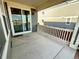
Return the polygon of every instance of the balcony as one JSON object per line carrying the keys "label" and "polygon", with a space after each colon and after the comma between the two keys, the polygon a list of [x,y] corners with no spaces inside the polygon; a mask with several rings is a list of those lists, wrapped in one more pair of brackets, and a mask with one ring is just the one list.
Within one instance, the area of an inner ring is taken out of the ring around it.
{"label": "balcony", "polygon": [[[57,2],[53,4],[51,3],[54,2],[55,2],[54,0],[49,1],[47,0],[41,1],[43,0],[31,1],[26,1],[26,3],[20,0],[20,2],[16,1],[5,1],[5,4],[3,1],[4,7],[0,10],[1,27],[0,27],[2,31],[0,31],[0,33],[3,35],[0,35],[1,40],[5,40],[7,42],[4,42],[4,49],[0,50],[4,52],[1,54],[1,58],[4,59],[79,59],[79,58],[76,57],[79,57],[79,52],[77,51],[76,51],[79,47],[79,40],[78,42],[79,34],[79,13],[77,12],[79,9],[79,8],[74,9],[76,8],[75,7],[79,6],[79,2],[75,1],[75,4],[74,2],[69,4],[66,2],[62,3],[64,1],[62,0],[56,1]],[[50,7],[48,6],[54,5],[57,4],[58,4],[58,5]],[[4,10],[5,8],[4,12],[1,12],[3,8]],[[38,3],[42,1],[45,3]],[[45,5],[43,4],[46,3]],[[61,4],[59,4],[60,2]],[[32,2],[34,3],[31,3]],[[40,5],[42,6],[39,6]],[[48,7],[50,8],[47,8]],[[48,9],[45,9],[46,8]]]}
{"label": "balcony", "polygon": [[74,57],[76,52],[77,51],[73,49],[69,47],[68,47],[67,43],[63,41],[61,41],[61,39],[54,36],[49,35],[49,34],[37,32],[33,33],[26,34],[22,36],[12,38],[13,43],[12,44],[13,48],[12,46],[12,59],[27,59],[25,58],[30,59],[74,59]]}
{"label": "balcony", "polygon": [[39,25],[38,26],[38,31],[36,32],[31,33],[22,35],[21,36],[17,36],[12,38],[12,53],[11,58],[14,59],[27,59],[25,58],[30,59],[74,59],[76,51],[76,50],[73,49],[69,47],[70,42],[72,33],[73,31],[68,30],[66,29],[58,28],[54,27],[56,28],[53,27],[53,28],[45,26]]}

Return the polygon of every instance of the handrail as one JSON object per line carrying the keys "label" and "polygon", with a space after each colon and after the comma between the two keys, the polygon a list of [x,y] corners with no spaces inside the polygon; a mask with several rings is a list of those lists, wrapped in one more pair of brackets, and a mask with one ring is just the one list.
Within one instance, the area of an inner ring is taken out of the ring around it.
{"label": "handrail", "polygon": [[54,36],[60,38],[65,41],[70,42],[71,40],[72,35],[73,31],[73,30],[61,28],[48,26],[42,25],[38,25],[38,31],[44,32]]}

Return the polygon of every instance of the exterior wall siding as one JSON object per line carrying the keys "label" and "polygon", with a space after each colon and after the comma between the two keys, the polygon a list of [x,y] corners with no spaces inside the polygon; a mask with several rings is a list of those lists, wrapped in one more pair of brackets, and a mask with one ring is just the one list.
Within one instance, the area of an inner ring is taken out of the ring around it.
{"label": "exterior wall siding", "polygon": [[67,29],[74,29],[75,25],[75,23],[71,23],[68,25],[67,26],[66,22],[44,22],[44,25],[56,27]]}

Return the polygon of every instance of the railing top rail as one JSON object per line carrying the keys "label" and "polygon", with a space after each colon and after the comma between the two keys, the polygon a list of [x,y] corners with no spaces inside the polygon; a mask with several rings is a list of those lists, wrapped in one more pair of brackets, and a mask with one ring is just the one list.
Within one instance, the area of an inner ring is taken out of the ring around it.
{"label": "railing top rail", "polygon": [[61,30],[73,32],[73,30],[71,29],[67,29],[56,27],[48,26],[42,25],[38,25],[40,26],[44,26],[44,27],[56,29]]}

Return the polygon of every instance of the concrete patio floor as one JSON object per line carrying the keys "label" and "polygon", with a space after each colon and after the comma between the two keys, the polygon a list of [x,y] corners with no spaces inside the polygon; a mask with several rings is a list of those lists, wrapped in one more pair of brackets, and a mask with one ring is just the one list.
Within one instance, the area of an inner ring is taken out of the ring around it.
{"label": "concrete patio floor", "polygon": [[75,53],[76,51],[69,47],[63,42],[58,38],[57,38],[53,36],[51,38],[51,36],[47,34],[47,35],[44,33],[41,34],[36,32],[37,33],[33,33],[25,34],[25,35],[12,38],[12,46],[13,44],[12,51],[12,59],[74,59]]}

